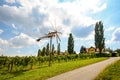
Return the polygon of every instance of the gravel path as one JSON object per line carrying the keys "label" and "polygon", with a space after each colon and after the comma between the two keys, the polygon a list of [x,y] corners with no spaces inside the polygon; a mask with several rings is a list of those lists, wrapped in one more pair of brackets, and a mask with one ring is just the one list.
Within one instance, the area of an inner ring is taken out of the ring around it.
{"label": "gravel path", "polygon": [[72,71],[67,72],[54,77],[47,79],[50,80],[93,80],[104,68],[105,70],[105,67],[114,62],[118,60],[120,60],[120,57],[112,57],[108,59],[104,61],[103,61],[90,65],[80,68],[76,69]]}

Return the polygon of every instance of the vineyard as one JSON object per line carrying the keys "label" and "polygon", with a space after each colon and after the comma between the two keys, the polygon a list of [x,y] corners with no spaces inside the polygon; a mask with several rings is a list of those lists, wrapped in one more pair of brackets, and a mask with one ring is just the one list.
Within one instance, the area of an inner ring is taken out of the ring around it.
{"label": "vineyard", "polygon": [[[49,58],[49,56],[26,56],[22,57],[16,56],[14,57],[0,56],[0,69],[10,72],[15,72],[23,70],[23,71],[39,68],[41,68],[45,66],[48,66]],[[73,54],[71,55],[56,55],[52,56],[52,64],[57,63],[67,62],[72,61],[84,59],[88,59],[93,58],[100,57],[100,55],[94,54]],[[108,57],[110,55],[101,55],[104,56]]]}

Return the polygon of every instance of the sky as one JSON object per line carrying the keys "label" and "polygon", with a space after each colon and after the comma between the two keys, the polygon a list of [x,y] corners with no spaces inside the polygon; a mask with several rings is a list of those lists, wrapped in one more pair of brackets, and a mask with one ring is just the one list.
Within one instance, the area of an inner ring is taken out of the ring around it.
{"label": "sky", "polygon": [[[95,47],[94,42],[94,31],[95,23],[99,21],[103,22],[104,29],[105,45],[106,48],[110,48],[114,50],[120,48],[120,19],[120,15],[119,17],[120,12],[119,7],[120,9],[120,0],[0,0],[0,55],[15,56],[24,56],[37,55],[38,49],[42,49],[44,47],[49,43],[49,39],[44,39],[39,42],[36,42],[36,39],[48,33],[48,32],[56,30],[61,32],[63,33],[59,35],[61,39],[61,51],[63,52],[68,49],[67,48],[69,34],[72,33],[72,34],[74,38],[74,51],[79,52],[82,45],[88,48],[92,46]],[[53,38],[53,43],[57,48],[57,44],[55,38]],[[52,22],[53,26],[51,24]]]}

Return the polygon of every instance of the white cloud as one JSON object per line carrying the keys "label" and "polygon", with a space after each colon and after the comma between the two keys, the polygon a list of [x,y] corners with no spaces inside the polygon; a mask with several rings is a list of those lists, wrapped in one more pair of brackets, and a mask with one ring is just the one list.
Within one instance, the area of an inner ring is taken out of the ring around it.
{"label": "white cloud", "polygon": [[115,30],[115,27],[113,26],[108,28],[107,29],[106,27],[105,32],[109,32]]}
{"label": "white cloud", "polygon": [[9,42],[10,44],[11,42],[10,46],[12,46],[14,48],[20,48],[28,46],[37,44],[37,42],[35,41],[36,40],[23,33],[20,34],[20,35],[10,39]]}
{"label": "white cloud", "polygon": [[19,32],[15,30],[11,32],[15,34],[18,35],[19,33]]}
{"label": "white cloud", "polygon": [[[108,31],[113,31],[112,36],[111,34],[111,39],[109,39],[105,40],[105,42],[107,46],[111,46],[112,47],[111,45],[114,45],[119,43],[120,41],[120,28],[115,29],[114,27],[112,28],[112,27],[107,30]],[[113,30],[114,28],[114,32]]]}
{"label": "white cloud", "polygon": [[86,39],[89,40],[94,40],[94,34],[95,34],[93,30],[88,36]]}
{"label": "white cloud", "polygon": [[101,11],[105,9],[106,8],[106,4],[105,3],[100,7],[101,8],[97,7],[93,9],[93,13],[96,13]]}
{"label": "white cloud", "polygon": [[[19,0],[15,2],[19,3],[21,5],[20,7],[4,5],[5,6],[0,6],[0,10],[1,12],[0,17],[0,21],[5,22],[3,23],[7,24],[11,26],[11,22],[15,24],[12,24],[12,27],[16,29],[17,28],[18,28],[23,31],[23,33],[27,34],[33,37],[37,37],[42,35],[49,31],[50,28],[49,21],[53,21],[56,20],[56,24],[61,25],[59,28],[63,31],[63,36],[64,36],[68,35],[73,27],[77,24],[80,25],[88,26],[95,23],[97,21],[93,19],[93,18],[86,15],[89,12],[93,13],[93,14],[101,11],[105,9],[106,7],[106,3],[101,3],[101,1],[99,0],[94,0],[96,1],[90,0],[76,0],[69,2],[59,3],[58,0],[51,1],[47,0]],[[14,0],[8,0],[6,1],[12,2],[16,1]],[[65,22],[66,24],[62,23]]]}
{"label": "white cloud", "polygon": [[2,50],[0,47],[0,52]]}
{"label": "white cloud", "polygon": [[120,42],[120,28],[118,28],[113,32],[112,37],[112,41],[115,41]]}
{"label": "white cloud", "polygon": [[[53,1],[47,0],[7,0],[5,1],[9,4],[15,4],[11,6],[10,5],[4,4],[1,6],[0,7],[0,22],[4,23],[4,24],[9,26],[12,27],[12,32],[19,36],[16,36],[8,40],[4,40],[0,39],[0,44],[5,44],[9,46],[11,48],[25,48],[25,49],[34,45],[40,48],[44,46],[49,40],[50,39],[40,41],[38,44],[35,40],[35,39],[45,34],[50,31],[51,28],[53,32],[53,28],[50,23],[51,21],[54,25],[56,20],[56,25],[60,27],[57,27],[57,30],[62,32],[62,39],[67,39],[70,32],[71,33],[73,31],[74,27],[79,25],[81,26],[77,29],[83,29],[80,27],[85,27],[97,23],[95,22],[99,20],[94,19],[87,14],[94,14],[98,13],[106,8],[106,3],[101,1],[102,0],[75,0],[69,1],[63,0],[66,2],[61,2],[61,4],[59,0],[51,0]],[[92,31],[90,27],[88,34],[82,37],[81,36],[81,40],[87,40],[85,41],[93,40],[94,34],[93,29]],[[18,50],[17,54],[18,52],[21,56],[23,54],[20,54],[25,52]],[[75,39],[78,38],[80,39],[78,36],[75,36]],[[63,41],[63,44],[68,44]],[[91,45],[94,45],[90,43],[88,43]],[[31,53],[32,55],[32,52],[28,52]],[[14,5],[17,4],[17,6]],[[22,32],[21,34],[19,33]],[[2,33],[1,31],[0,33]],[[74,33],[73,35],[75,35]],[[54,40],[53,41],[54,43]]]}
{"label": "white cloud", "polygon": [[79,0],[81,1],[77,0],[79,1],[76,3],[80,4],[81,9],[80,7],[81,12],[84,12],[82,13],[86,12],[90,12],[91,10],[92,13],[96,13],[101,11],[105,9],[106,8],[106,4],[104,2],[103,4],[101,0],[94,0],[96,1],[90,0]]}
{"label": "white cloud", "polygon": [[6,40],[4,40],[0,38],[0,45],[8,45],[8,41]]}
{"label": "white cloud", "polygon": [[18,50],[17,49],[17,53],[20,53],[22,51]]}
{"label": "white cloud", "polygon": [[4,40],[0,38],[0,52],[1,54],[5,54],[6,53],[9,46],[9,42],[6,40]]}
{"label": "white cloud", "polygon": [[15,3],[15,0],[6,0],[7,3]]}
{"label": "white cloud", "polygon": [[0,34],[2,34],[4,32],[1,28],[0,30]]}
{"label": "white cloud", "polygon": [[12,24],[12,26],[15,30],[16,29],[18,28],[14,25],[16,24]]}

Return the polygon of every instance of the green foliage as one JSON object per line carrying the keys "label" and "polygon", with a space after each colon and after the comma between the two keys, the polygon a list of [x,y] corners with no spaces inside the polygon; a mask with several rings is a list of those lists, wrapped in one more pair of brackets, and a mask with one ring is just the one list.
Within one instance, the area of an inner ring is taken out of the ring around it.
{"label": "green foliage", "polygon": [[120,53],[120,49],[118,49],[114,50],[118,53]]}
{"label": "green foliage", "polygon": [[104,71],[100,74],[99,75],[95,80],[120,80],[120,60],[116,62],[107,67]]}
{"label": "green foliage", "polygon": [[41,50],[39,48],[38,52],[38,56],[41,56]]}
{"label": "green foliage", "polygon": [[22,61],[18,63],[21,63],[24,67],[27,66],[29,64],[30,58],[26,56],[22,58],[20,58],[21,60]]}
{"label": "green foliage", "polygon": [[74,52],[74,40],[72,34],[72,33],[69,34],[68,43],[68,52],[69,54],[73,54]]}
{"label": "green foliage", "polygon": [[41,53],[41,56],[45,56],[46,50],[46,48],[44,46]]}
{"label": "green foliage", "polygon": [[[38,68],[34,69],[33,67],[37,66],[37,64],[36,66],[35,63],[32,68],[34,70],[29,70],[14,72],[10,73],[5,70],[2,68],[2,71],[0,68],[0,80],[46,80],[48,78],[59,74],[62,73],[78,68],[84,66],[97,62],[107,59],[108,58],[91,58],[93,59],[79,60],[79,59],[75,61],[63,62],[59,63],[55,63],[50,67],[49,67],[45,65],[44,65],[40,67],[39,65]],[[34,57],[27,57],[31,59],[32,58],[37,59]],[[43,57],[45,61],[45,59],[43,56],[42,59]],[[61,58],[62,60],[62,55]],[[22,58],[24,58],[23,56]]]}
{"label": "green foliage", "polygon": [[[4,69],[4,71],[9,71],[7,72],[12,73],[16,72],[16,73],[20,71],[25,71],[33,69],[33,70],[39,68],[43,69],[42,68],[42,67],[47,66],[49,62],[49,56],[36,56],[38,57],[32,56],[26,56],[22,57],[16,56],[14,57],[0,56],[0,69]],[[85,59],[89,59],[98,57],[102,57],[95,54],[72,54],[68,55],[70,54],[66,54],[64,55],[55,55],[52,57],[52,61],[51,61],[53,64],[60,63],[60,64],[66,62],[81,60]]]}
{"label": "green foliage", "polygon": [[2,55],[1,57],[0,55],[0,66],[5,66],[7,63],[7,57]]}
{"label": "green foliage", "polygon": [[102,52],[102,48],[103,50],[105,46],[105,40],[104,35],[103,24],[100,20],[99,22],[96,22],[95,29],[95,45],[97,49],[98,47],[100,54]]}
{"label": "green foliage", "polygon": [[113,52],[113,50],[109,48],[108,48],[105,50],[111,53]]}
{"label": "green foliage", "polygon": [[38,57],[37,58],[38,63],[39,61],[39,66],[41,66],[50,59],[49,58],[48,56],[40,56]]}
{"label": "green foliage", "polygon": [[50,55],[49,54],[49,42],[46,47],[46,56]]}
{"label": "green foliage", "polygon": [[12,57],[10,58],[8,58],[8,71],[11,72],[13,68],[14,60],[14,58]]}
{"label": "green foliage", "polygon": [[118,56],[120,56],[120,49],[117,49],[114,51],[118,53]]}
{"label": "green foliage", "polygon": [[31,70],[35,61],[33,56],[28,57],[30,58],[29,65],[30,63],[30,68]]}
{"label": "green foliage", "polygon": [[86,53],[86,48],[83,46],[81,46],[80,53]]}
{"label": "green foliage", "polygon": [[60,42],[57,47],[57,54],[60,55]]}
{"label": "green foliage", "polygon": [[55,48],[53,43],[52,46],[52,50],[51,54],[54,55],[54,51],[56,50],[54,50]]}
{"label": "green foliage", "polygon": [[101,54],[96,54],[96,57],[111,57],[111,54],[103,53]]}

